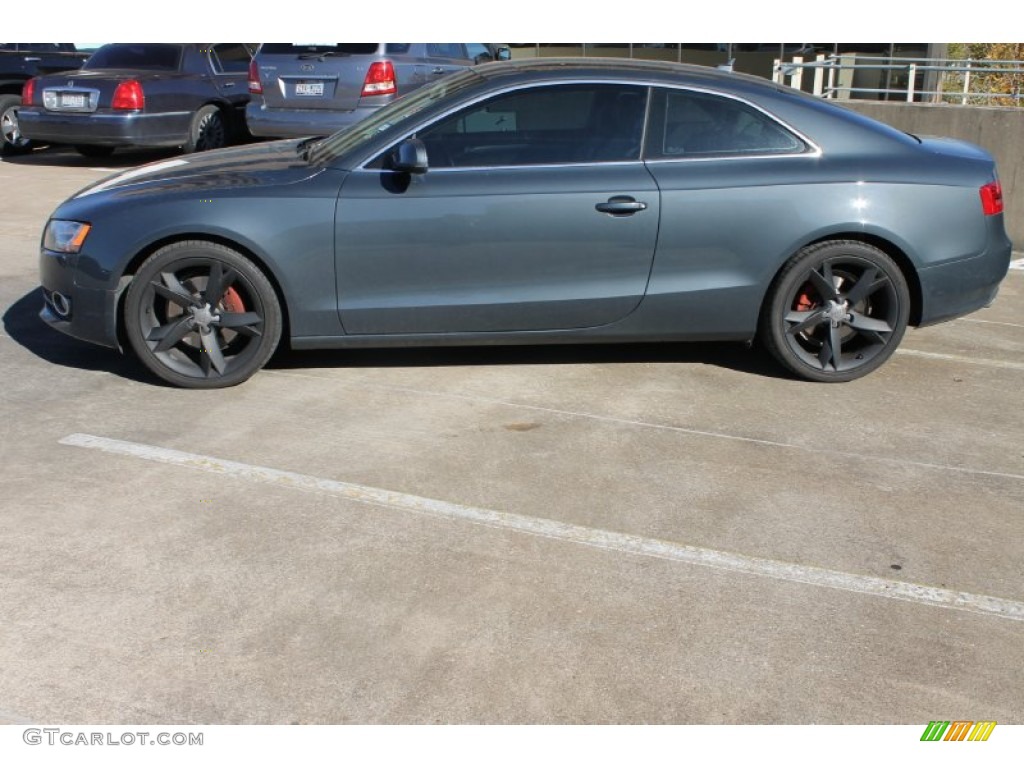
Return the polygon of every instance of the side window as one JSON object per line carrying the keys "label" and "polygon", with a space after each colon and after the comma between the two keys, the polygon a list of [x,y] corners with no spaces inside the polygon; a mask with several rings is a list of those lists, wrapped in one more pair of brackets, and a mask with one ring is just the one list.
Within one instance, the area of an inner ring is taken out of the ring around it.
{"label": "side window", "polygon": [[251,57],[250,51],[244,44],[236,43],[222,43],[213,46],[210,58],[216,73],[247,73]]}
{"label": "side window", "polygon": [[765,113],[739,100],[704,93],[679,90],[664,90],[659,94],[657,114],[652,126],[653,130],[648,155],[655,158],[683,158],[798,153],[807,150],[805,143]]}
{"label": "side window", "polygon": [[494,97],[441,120],[417,134],[427,147],[429,164],[433,167],[468,167],[511,166],[606,162],[637,160],[640,154],[648,91],[647,87],[628,85],[584,84],[546,86],[521,90]]}
{"label": "side window", "polygon": [[411,47],[410,43],[401,44],[393,43],[388,43],[386,46],[386,54],[391,55],[396,55],[407,54]]}
{"label": "side window", "polygon": [[427,46],[427,55],[431,57],[456,58],[467,58],[462,44],[454,43],[445,44],[439,43],[429,43]]}

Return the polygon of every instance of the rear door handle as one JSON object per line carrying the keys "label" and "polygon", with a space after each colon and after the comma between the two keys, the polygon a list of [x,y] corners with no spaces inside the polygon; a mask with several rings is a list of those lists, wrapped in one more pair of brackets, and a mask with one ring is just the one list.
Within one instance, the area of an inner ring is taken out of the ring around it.
{"label": "rear door handle", "polygon": [[607,202],[595,204],[595,209],[600,212],[610,214],[614,216],[626,216],[634,214],[647,208],[647,204],[636,200],[632,197],[628,196],[615,196],[610,198]]}
{"label": "rear door handle", "polygon": [[435,74],[443,74],[447,71],[444,67],[438,66],[433,68],[432,73]]}

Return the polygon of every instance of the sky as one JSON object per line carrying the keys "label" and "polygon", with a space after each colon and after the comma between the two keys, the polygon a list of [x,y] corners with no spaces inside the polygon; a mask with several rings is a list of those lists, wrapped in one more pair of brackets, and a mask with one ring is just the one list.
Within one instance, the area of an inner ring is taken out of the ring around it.
{"label": "sky", "polygon": [[[491,0],[446,0],[425,6],[421,0],[392,0],[386,3],[340,3],[335,0],[308,0],[300,5],[280,4],[277,11],[248,12],[258,7],[201,0],[182,0],[166,7],[174,13],[140,16],[123,0],[49,0],[45,18],[28,12],[5,19],[5,36],[15,40],[46,39],[143,42],[170,41],[200,42],[200,38],[244,41],[306,39],[314,29],[320,37],[333,26],[350,39],[364,39],[388,32],[389,37],[419,40],[474,39],[553,42],[652,40],[655,36],[697,42],[788,40],[793,41],[852,39],[873,42],[900,40],[923,42],[996,42],[1012,25],[998,25],[998,20],[1018,17],[1017,1],[988,0],[984,13],[937,13],[924,4],[895,3],[891,0],[859,0],[854,4],[831,4],[818,7],[768,1],[740,0],[708,3],[706,7],[691,3],[592,4],[526,0],[504,3]],[[291,13],[280,8],[302,9]]]}

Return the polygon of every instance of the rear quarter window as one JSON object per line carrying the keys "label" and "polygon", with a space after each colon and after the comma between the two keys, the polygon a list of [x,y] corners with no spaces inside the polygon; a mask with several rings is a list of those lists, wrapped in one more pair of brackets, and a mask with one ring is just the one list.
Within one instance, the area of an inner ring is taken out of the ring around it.
{"label": "rear quarter window", "polygon": [[679,90],[664,92],[655,111],[653,140],[649,152],[651,157],[670,158],[720,157],[751,155],[800,153],[807,149],[806,144],[769,115],[741,101],[706,93]]}
{"label": "rear quarter window", "polygon": [[214,46],[210,55],[215,71],[222,73],[240,73],[247,72],[251,58],[249,50],[244,44],[234,43],[222,43]]}

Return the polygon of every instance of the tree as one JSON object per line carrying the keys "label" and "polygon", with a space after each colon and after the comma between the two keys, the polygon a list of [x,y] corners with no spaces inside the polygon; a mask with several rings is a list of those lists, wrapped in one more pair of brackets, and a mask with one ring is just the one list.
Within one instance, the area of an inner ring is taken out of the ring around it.
{"label": "tree", "polygon": [[[1024,106],[1024,43],[951,43],[948,47],[950,60],[968,60],[971,68],[968,92],[967,103],[1019,107]],[[948,73],[943,80],[944,100],[955,102],[963,98],[964,84],[967,72]]]}

